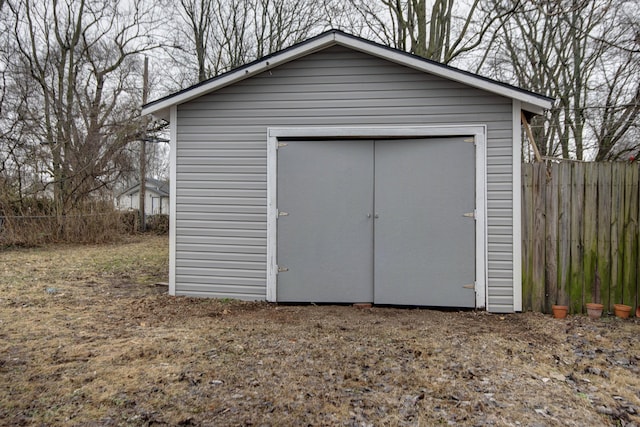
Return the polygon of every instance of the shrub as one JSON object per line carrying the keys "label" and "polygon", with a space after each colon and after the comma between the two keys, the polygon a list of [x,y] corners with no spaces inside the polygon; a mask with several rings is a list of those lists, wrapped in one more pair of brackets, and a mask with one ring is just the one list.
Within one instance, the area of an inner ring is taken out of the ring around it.
{"label": "shrub", "polygon": [[169,230],[169,216],[165,214],[157,214],[155,215],[151,215],[147,217],[146,226],[147,230],[153,232],[157,234],[167,234]]}
{"label": "shrub", "polygon": [[[124,215],[120,212],[116,211],[111,203],[100,201],[86,203],[63,215],[55,215],[50,202],[45,200],[23,200],[21,206],[9,205],[0,205],[0,246],[35,246],[50,243],[102,243],[118,241],[122,236],[134,231],[137,224],[136,213],[128,213]],[[135,222],[130,224],[132,215]]]}

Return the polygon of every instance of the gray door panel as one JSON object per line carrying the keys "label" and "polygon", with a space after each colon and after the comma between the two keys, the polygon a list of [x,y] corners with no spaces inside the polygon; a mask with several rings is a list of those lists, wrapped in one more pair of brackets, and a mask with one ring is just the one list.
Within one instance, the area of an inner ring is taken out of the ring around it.
{"label": "gray door panel", "polygon": [[278,150],[277,179],[277,208],[287,216],[279,216],[277,227],[277,263],[282,270],[277,277],[277,300],[284,302],[373,302],[383,304],[466,307],[475,307],[475,291],[467,287],[475,281],[475,220],[463,215],[473,211],[475,204],[475,150],[473,144],[457,137],[404,140],[291,141]]}
{"label": "gray door panel", "polygon": [[373,300],[373,219],[367,216],[372,213],[373,199],[373,141],[345,141],[288,141],[286,146],[278,149],[277,178],[277,207],[280,212],[286,212],[288,216],[279,216],[277,227],[277,262],[280,269],[289,268],[277,275],[277,300],[284,302],[304,301],[309,302],[369,302]]}
{"label": "gray door panel", "polygon": [[376,208],[374,274],[375,303],[438,306],[475,307],[475,291],[462,286],[473,284],[475,277],[475,222],[473,218],[463,217],[464,213],[473,212],[475,204],[475,151],[473,145],[459,137],[416,140],[391,140],[375,142],[375,204]]}

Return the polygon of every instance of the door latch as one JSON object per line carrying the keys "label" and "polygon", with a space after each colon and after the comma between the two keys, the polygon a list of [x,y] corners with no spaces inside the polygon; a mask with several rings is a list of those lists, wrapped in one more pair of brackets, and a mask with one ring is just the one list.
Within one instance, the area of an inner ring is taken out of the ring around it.
{"label": "door latch", "polygon": [[473,210],[475,211],[464,213],[463,212],[463,217],[471,218],[476,219],[476,210]]}

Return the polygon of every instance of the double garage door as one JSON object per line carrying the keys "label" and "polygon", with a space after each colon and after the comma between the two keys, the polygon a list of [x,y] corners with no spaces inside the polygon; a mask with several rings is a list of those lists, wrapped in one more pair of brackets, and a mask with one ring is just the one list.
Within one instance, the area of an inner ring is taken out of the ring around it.
{"label": "double garage door", "polygon": [[277,300],[283,302],[372,302],[380,304],[462,307],[475,307],[475,222],[473,216],[475,201],[475,146],[461,137],[441,138],[368,140],[295,140],[281,145],[277,155],[277,265]]}

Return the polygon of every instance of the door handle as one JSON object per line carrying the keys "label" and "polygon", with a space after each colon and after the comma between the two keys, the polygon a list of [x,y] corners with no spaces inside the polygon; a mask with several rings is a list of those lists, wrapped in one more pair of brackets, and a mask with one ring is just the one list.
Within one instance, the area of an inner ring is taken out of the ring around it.
{"label": "door handle", "polygon": [[367,218],[371,218],[372,214],[371,216],[371,213],[368,213],[367,216]]}
{"label": "door handle", "polygon": [[379,214],[377,213],[375,213],[374,218],[379,218]]}

